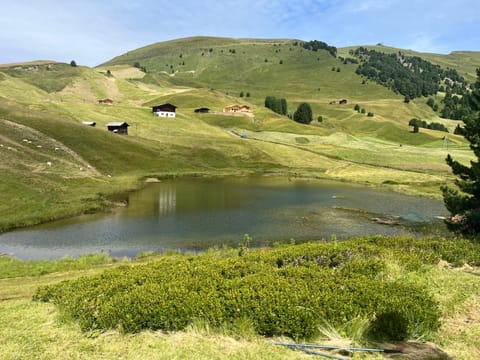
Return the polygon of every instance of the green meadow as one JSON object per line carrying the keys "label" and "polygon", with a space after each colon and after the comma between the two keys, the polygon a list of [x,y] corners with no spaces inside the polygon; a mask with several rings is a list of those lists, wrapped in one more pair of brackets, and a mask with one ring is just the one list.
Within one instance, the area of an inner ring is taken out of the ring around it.
{"label": "green meadow", "polygon": [[[459,121],[443,119],[426,104],[426,98],[417,98],[405,104],[402,96],[355,74],[356,64],[344,64],[324,50],[315,52],[304,49],[293,40],[270,40],[197,37],[159,43],[128,52],[94,68],[44,61],[0,66],[0,232],[71,216],[108,210],[116,206],[113,195],[141,188],[149,178],[164,178],[260,174],[337,180],[441,199],[440,186],[453,183],[454,178],[444,161],[448,154],[466,164],[474,158],[465,139],[452,133]],[[271,345],[271,341],[293,341],[287,337],[264,338],[256,333],[248,321],[212,326],[197,319],[180,331],[145,330],[136,334],[124,334],[118,329],[82,331],[77,323],[54,304],[30,301],[38,287],[99,274],[127,265],[133,267],[164,260],[162,256],[146,254],[135,260],[110,258],[98,254],[52,261],[25,262],[0,255],[0,359],[36,358],[43,359],[224,359],[285,359],[308,359],[310,355]],[[412,340],[433,342],[455,358],[468,359],[480,357],[478,262],[459,256],[401,264],[399,251],[391,249],[374,258],[385,262],[385,268],[375,276],[384,281],[399,281],[421,287],[438,302],[441,326],[438,331]],[[358,320],[339,325],[321,324],[317,341],[338,344],[383,346],[365,339],[367,323]],[[409,55],[416,55],[441,66],[454,68],[469,81],[474,81],[480,58],[479,52],[455,52],[449,55],[422,54],[401,50]],[[265,96],[286,98],[290,115],[302,101],[312,105],[314,121],[309,125],[299,124],[264,107]],[[407,123],[413,118],[442,123],[449,129],[449,133],[425,129],[415,134]],[[151,106],[169,102],[177,107],[176,118],[153,117]],[[201,255],[214,261],[237,256],[237,249],[216,249]],[[106,131],[107,122],[126,121],[130,126],[126,137]],[[252,109],[250,114],[232,114],[223,112],[224,106],[246,103]],[[354,355],[355,360],[381,358],[373,355]],[[394,52],[399,50],[376,45],[377,51]],[[100,105],[98,99],[113,99],[113,105]],[[350,48],[338,49],[338,55],[348,57]],[[208,107],[209,114],[196,114],[194,109]],[[95,121],[96,127],[85,126],[83,121]],[[365,110],[364,114],[353,110],[356,104]],[[285,251],[295,253],[296,246],[285,247]],[[443,94],[439,93],[434,100],[440,104]],[[256,257],[263,250],[252,250]]]}

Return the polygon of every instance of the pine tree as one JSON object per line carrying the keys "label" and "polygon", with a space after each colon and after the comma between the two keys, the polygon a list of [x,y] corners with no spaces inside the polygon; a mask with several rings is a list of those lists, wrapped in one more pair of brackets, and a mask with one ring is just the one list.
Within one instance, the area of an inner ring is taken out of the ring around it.
{"label": "pine tree", "polygon": [[281,114],[283,115],[287,115],[287,102],[285,98],[281,98],[283,99],[280,99],[281,109]]}
{"label": "pine tree", "polygon": [[451,215],[447,220],[447,225],[452,231],[459,232],[465,235],[476,235],[480,234],[480,102],[474,101],[480,99],[480,69],[477,69],[477,81],[470,96],[472,109],[476,114],[468,119],[464,119],[465,125],[463,129],[464,137],[470,142],[470,147],[478,161],[471,161],[469,166],[464,165],[453,159],[449,154],[446,159],[447,164],[451,167],[453,174],[457,176],[455,183],[460,191],[450,188],[446,186],[442,187],[443,196],[445,205]]}
{"label": "pine tree", "polygon": [[298,107],[293,116],[293,119],[297,122],[305,124],[309,124],[312,120],[312,115],[313,117],[311,106],[307,103],[301,103]]}

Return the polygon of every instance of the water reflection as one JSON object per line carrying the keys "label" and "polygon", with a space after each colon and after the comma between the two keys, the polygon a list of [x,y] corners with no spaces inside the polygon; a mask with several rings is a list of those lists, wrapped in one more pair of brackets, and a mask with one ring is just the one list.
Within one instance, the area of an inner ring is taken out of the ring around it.
{"label": "water reflection", "polygon": [[158,199],[158,216],[162,216],[175,214],[176,208],[176,188],[172,186],[169,186],[164,189],[160,189]]}
{"label": "water reflection", "polygon": [[261,178],[230,178],[226,179],[203,179],[183,180],[151,184],[140,191],[129,194],[123,200],[128,206],[116,209],[112,214],[100,214],[78,217],[0,235],[0,252],[10,253],[23,259],[60,257],[67,254],[73,256],[88,252],[107,251],[116,256],[134,256],[138,251],[173,249],[189,250],[224,244],[235,245],[248,233],[253,236],[253,246],[261,246],[276,240],[301,239],[328,239],[334,234],[339,239],[370,234],[403,235],[412,233],[403,227],[382,225],[371,221],[370,213],[391,215],[403,221],[430,222],[438,215],[444,215],[446,211],[442,202],[340,183],[298,180],[289,182],[283,179]]}

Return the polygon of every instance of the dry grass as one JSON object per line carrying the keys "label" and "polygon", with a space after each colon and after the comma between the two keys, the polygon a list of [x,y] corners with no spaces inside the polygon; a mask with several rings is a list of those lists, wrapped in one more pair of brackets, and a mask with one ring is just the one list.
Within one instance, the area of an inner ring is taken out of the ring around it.
{"label": "dry grass", "polygon": [[454,316],[444,319],[441,333],[437,338],[447,352],[456,354],[458,359],[480,359],[480,299],[477,295],[477,297],[469,301],[463,306],[458,311]]}

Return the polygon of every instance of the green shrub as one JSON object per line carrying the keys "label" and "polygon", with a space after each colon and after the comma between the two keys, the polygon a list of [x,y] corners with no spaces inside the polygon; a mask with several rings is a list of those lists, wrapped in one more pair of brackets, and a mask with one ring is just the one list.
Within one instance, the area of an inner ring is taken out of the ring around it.
{"label": "green shrub", "polygon": [[384,339],[388,339],[396,341],[402,341],[407,339],[408,335],[408,321],[404,315],[400,313],[393,311],[388,311],[378,315],[372,323],[370,333],[374,338],[380,340]]}
{"label": "green shrub", "polygon": [[102,330],[118,328],[127,333],[146,329],[172,331],[184,329],[191,324],[200,322],[219,327],[242,322],[250,324],[257,333],[268,336],[289,336],[295,339],[309,339],[318,334],[320,324],[326,321],[336,327],[358,318],[372,321],[371,335],[380,339],[396,340],[428,334],[438,329],[440,313],[436,301],[421,285],[402,280],[392,281],[385,274],[387,261],[394,261],[408,271],[417,271],[423,267],[435,264],[441,259],[454,263],[480,265],[480,253],[478,244],[462,240],[455,241],[439,239],[389,238],[376,236],[335,243],[310,243],[260,251],[252,249],[241,257],[230,255],[222,257],[209,253],[198,256],[176,254],[162,257],[147,264],[123,266],[106,271],[100,275],[85,277],[37,289],[34,300],[54,302],[70,317],[78,322],[83,330]]}

